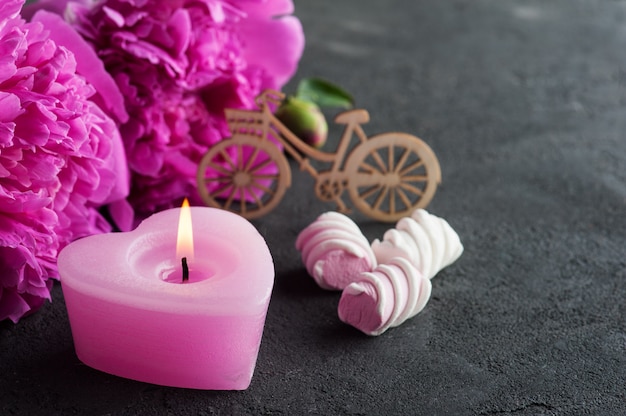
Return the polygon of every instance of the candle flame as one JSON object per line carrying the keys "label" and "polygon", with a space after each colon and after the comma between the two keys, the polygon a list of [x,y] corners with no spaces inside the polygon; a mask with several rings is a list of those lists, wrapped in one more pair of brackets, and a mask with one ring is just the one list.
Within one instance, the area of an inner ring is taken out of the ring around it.
{"label": "candle flame", "polygon": [[181,259],[186,256],[188,262],[192,262],[194,257],[193,234],[191,214],[191,210],[187,198],[184,199],[180,212],[177,237],[176,254],[177,258]]}

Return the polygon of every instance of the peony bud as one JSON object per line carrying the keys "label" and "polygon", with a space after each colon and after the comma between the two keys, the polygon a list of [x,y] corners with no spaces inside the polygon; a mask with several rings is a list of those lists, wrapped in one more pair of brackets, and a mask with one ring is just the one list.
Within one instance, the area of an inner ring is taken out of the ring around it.
{"label": "peony bud", "polygon": [[309,145],[320,149],[325,143],[327,139],[328,129],[328,125],[325,118],[318,105],[312,102],[293,97],[288,97],[278,109],[275,114],[280,121],[299,138]]}

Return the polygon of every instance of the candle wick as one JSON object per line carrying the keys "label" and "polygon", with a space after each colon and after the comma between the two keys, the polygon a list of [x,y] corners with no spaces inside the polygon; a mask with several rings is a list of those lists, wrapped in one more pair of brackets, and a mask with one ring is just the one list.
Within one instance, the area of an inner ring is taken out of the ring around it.
{"label": "candle wick", "polygon": [[186,257],[182,257],[181,261],[182,263],[182,281],[185,282],[189,279],[189,270]]}

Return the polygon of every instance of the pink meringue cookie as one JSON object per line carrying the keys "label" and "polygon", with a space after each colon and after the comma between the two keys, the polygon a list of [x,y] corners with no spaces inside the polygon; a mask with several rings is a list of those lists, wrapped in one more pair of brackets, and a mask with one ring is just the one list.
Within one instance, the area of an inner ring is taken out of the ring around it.
{"label": "pink meringue cookie", "polygon": [[402,257],[410,261],[426,278],[431,279],[442,269],[446,267],[459,258],[463,251],[463,246],[457,234],[444,219],[431,214],[423,209],[416,209],[410,217],[406,217],[399,220],[395,228],[385,232],[382,241],[376,240],[371,245],[379,264],[387,263],[391,259],[395,257]]}
{"label": "pink meringue cookie", "polygon": [[388,329],[399,325],[416,315],[424,308],[430,297],[432,287],[430,280],[426,278],[406,259],[398,257],[389,260],[387,264],[378,265],[372,272],[365,272],[360,275],[358,281],[353,282],[344,289],[339,303],[338,314],[341,321],[353,326],[368,335],[376,336],[381,334]]}
{"label": "pink meringue cookie", "polygon": [[320,287],[330,290],[342,290],[349,284],[361,273],[365,271],[371,271],[376,265],[376,259],[369,243],[358,227],[351,219],[344,215],[336,212],[328,212],[321,215],[300,233],[296,241],[296,247],[301,253],[302,259],[308,272]]}

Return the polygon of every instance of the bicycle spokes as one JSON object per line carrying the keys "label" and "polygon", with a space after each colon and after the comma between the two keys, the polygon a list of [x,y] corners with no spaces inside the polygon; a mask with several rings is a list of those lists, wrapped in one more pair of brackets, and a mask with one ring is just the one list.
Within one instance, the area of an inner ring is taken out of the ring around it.
{"label": "bicycle spokes", "polygon": [[270,143],[270,147],[260,146],[260,141],[258,137],[242,135],[227,141],[219,142],[203,157],[199,167],[198,174],[199,192],[207,205],[236,212],[248,218],[253,218],[263,215],[273,208],[279,201],[286,188],[285,182],[289,176],[285,176],[286,162],[276,145]]}
{"label": "bicycle spokes", "polygon": [[385,221],[395,220],[410,214],[414,209],[427,204],[434,193],[438,176],[438,163],[431,156],[432,151],[419,139],[402,133],[389,133],[374,137],[355,148],[346,164],[346,172],[348,179],[347,189],[354,204],[362,211],[371,217]]}

